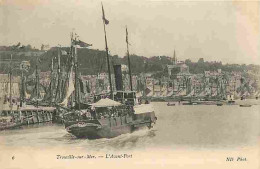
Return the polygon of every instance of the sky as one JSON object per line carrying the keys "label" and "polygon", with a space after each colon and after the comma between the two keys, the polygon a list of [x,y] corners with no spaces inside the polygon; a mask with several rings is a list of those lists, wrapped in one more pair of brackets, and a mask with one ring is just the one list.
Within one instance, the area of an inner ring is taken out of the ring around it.
{"label": "sky", "polygon": [[[260,64],[260,38],[259,33],[260,29],[259,25],[260,19],[260,1],[182,1],[120,0],[102,0],[106,18],[110,23],[106,26],[109,50],[112,55],[124,56],[126,52],[125,31],[126,24],[128,28],[130,47],[130,54],[135,54],[148,57],[155,56],[172,56],[175,49],[178,60],[190,59],[194,62],[203,57],[205,61],[220,61],[224,63],[251,64]],[[19,42],[25,45],[30,44],[40,49],[41,44],[48,44],[51,46],[70,46],[70,34],[72,31],[78,34],[80,40],[88,43],[93,44],[92,49],[105,50],[104,36],[101,5],[101,1],[95,0],[0,0],[0,45],[13,45]]]}

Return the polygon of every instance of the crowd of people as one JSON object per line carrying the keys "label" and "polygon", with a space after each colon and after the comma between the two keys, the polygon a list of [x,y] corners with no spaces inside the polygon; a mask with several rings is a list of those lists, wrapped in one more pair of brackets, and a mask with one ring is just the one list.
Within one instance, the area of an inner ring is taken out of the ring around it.
{"label": "crowd of people", "polygon": [[64,116],[66,116],[65,118],[69,120],[86,120],[101,119],[118,117],[123,116],[130,116],[134,114],[133,106],[121,105],[123,106],[105,107],[98,107],[96,108],[92,106],[92,107],[82,110],[76,110],[73,112],[69,113]]}

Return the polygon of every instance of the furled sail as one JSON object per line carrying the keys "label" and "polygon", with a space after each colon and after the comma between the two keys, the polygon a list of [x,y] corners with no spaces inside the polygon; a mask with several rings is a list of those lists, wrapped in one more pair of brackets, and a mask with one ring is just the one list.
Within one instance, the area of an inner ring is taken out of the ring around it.
{"label": "furled sail", "polygon": [[63,101],[64,102],[62,102],[59,104],[65,107],[67,107],[68,103],[68,100],[70,96],[73,92],[75,90],[73,80],[73,73],[74,72],[70,71],[69,80],[68,86],[65,97]]}
{"label": "furled sail", "polygon": [[167,89],[168,88],[164,87],[163,86],[161,96],[164,97],[166,97],[168,93]]}
{"label": "furled sail", "polygon": [[184,90],[179,91],[177,95],[180,96],[185,96],[186,94],[186,89],[182,89]]}
{"label": "furled sail", "polygon": [[25,93],[25,99],[30,99],[31,95],[32,94],[28,94],[26,90]]}
{"label": "furled sail", "polygon": [[171,91],[167,93],[167,96],[172,96],[173,94],[173,90],[169,90]]}
{"label": "furled sail", "polygon": [[195,95],[195,91],[193,90],[186,96],[190,97]]}

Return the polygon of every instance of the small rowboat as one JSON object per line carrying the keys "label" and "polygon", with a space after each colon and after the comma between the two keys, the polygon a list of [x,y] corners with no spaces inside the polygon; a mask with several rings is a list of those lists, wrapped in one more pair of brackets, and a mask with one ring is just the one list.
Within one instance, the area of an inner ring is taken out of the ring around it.
{"label": "small rowboat", "polygon": [[175,106],[175,103],[171,103],[169,102],[168,101],[167,106]]}
{"label": "small rowboat", "polygon": [[3,130],[10,129],[18,127],[22,125],[22,123],[17,122],[13,122],[13,121],[12,117],[8,116],[9,117],[0,117],[0,131]]}
{"label": "small rowboat", "polygon": [[240,105],[240,107],[251,107],[253,105],[246,104],[244,105]]}
{"label": "small rowboat", "polygon": [[224,105],[222,104],[224,103],[218,103],[215,105],[220,106]]}
{"label": "small rowboat", "polygon": [[233,100],[229,100],[228,103],[230,104],[234,104],[236,102]]}

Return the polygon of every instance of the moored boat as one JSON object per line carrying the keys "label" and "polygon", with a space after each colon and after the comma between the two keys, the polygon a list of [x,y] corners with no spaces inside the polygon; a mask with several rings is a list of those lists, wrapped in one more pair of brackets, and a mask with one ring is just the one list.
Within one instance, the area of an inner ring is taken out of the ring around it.
{"label": "moored boat", "polygon": [[234,100],[230,100],[226,103],[231,104],[235,104],[235,101]]}
{"label": "moored boat", "polygon": [[22,123],[20,122],[15,122],[13,118],[10,116],[6,116],[8,117],[0,117],[0,130],[4,130],[9,129],[16,128],[22,125]]}
{"label": "moored boat", "polygon": [[108,99],[102,99],[95,103],[91,104],[89,108],[84,110],[77,111],[64,115],[65,125],[66,130],[73,135],[79,138],[95,139],[102,138],[110,138],[115,137],[122,134],[130,133],[136,130],[143,128],[152,128],[156,121],[155,113],[154,112],[149,105],[128,106],[112,100]]}
{"label": "moored boat", "polygon": [[224,103],[218,103],[215,105],[220,106],[224,105],[222,104]]}
{"label": "moored boat", "polygon": [[168,102],[167,105],[168,106],[175,106],[175,103]]}
{"label": "moored boat", "polygon": [[247,104],[242,104],[244,105],[240,105],[240,107],[251,107],[253,105]]}
{"label": "moored boat", "polygon": [[[128,62],[130,86],[130,91],[123,91],[121,65],[114,65],[115,78],[116,84],[116,92],[114,92],[111,80],[110,64],[108,50],[105,27],[109,22],[105,18],[104,10],[102,5],[103,20],[105,37],[105,41],[107,60],[109,87],[109,95],[99,99],[101,100],[94,100],[95,103],[91,103],[85,104],[84,109],[81,105],[79,87],[77,80],[78,76],[77,46],[75,44],[76,39],[71,38],[72,40],[71,44],[72,54],[71,56],[73,63],[69,69],[71,74],[68,81],[69,87],[65,98],[62,104],[66,106],[69,98],[73,91],[75,90],[75,103],[76,107],[72,109],[64,109],[66,113],[63,116],[65,127],[68,132],[79,138],[95,139],[102,138],[110,138],[118,136],[122,134],[129,133],[142,128],[152,128],[156,121],[155,112],[150,104],[135,105],[137,100],[135,91],[133,91],[132,84],[130,60],[128,48],[128,33],[126,27],[126,36],[127,48]],[[75,72],[75,85],[73,84],[72,75],[73,69]]]}

